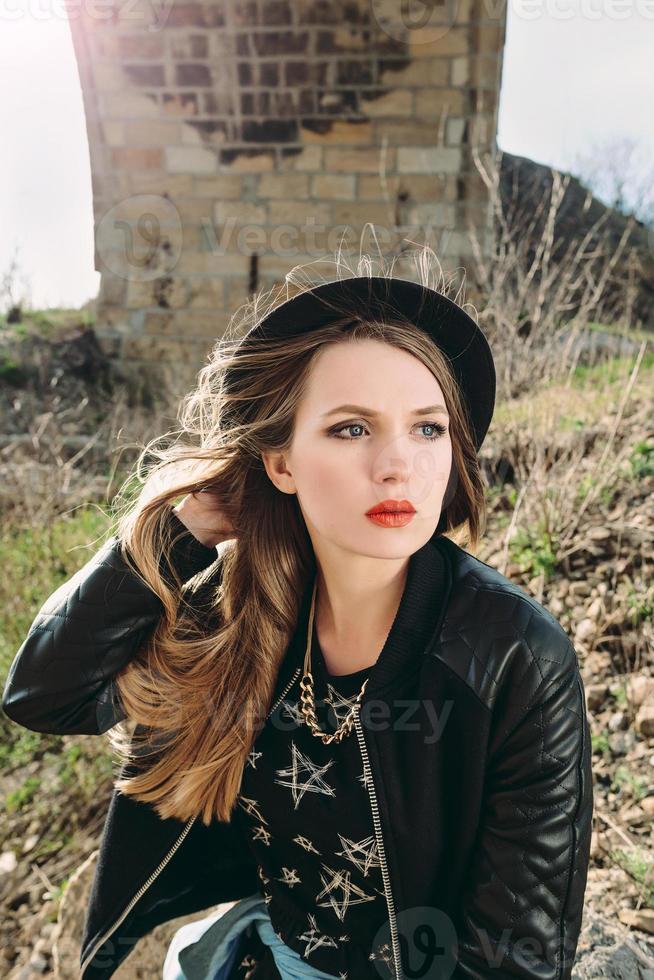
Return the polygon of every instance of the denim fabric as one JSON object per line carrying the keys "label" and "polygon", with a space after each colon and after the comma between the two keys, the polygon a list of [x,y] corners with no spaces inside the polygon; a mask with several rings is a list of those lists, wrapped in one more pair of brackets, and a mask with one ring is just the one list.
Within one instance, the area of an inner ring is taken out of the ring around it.
{"label": "denim fabric", "polygon": [[333,975],[315,969],[276,935],[270,920],[266,903],[259,892],[239,901],[226,911],[219,910],[204,918],[182,926],[174,935],[167,952],[163,968],[162,980],[225,980],[233,968],[240,935],[250,922],[254,922],[263,943],[272,948],[275,964],[284,980],[333,980]]}

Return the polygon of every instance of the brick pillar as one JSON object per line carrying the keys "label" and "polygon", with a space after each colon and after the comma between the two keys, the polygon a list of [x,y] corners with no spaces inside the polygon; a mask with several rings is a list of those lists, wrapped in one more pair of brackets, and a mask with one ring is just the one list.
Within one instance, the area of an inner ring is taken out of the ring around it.
{"label": "brick pillar", "polygon": [[96,234],[95,264],[102,275],[98,307],[98,335],[109,354],[135,369],[164,368],[182,391],[237,307],[256,289],[277,283],[293,265],[333,253],[342,240],[350,256],[358,254],[361,228],[371,221],[386,253],[406,238],[434,246],[446,270],[467,265],[472,252],[467,229],[475,227],[486,251],[489,214],[486,190],[474,166],[472,149],[494,152],[505,21],[504,0],[493,10],[479,0],[448,0],[424,26],[402,25],[400,0],[352,0],[346,3],[279,0],[205,2],[196,0],[114,0],[112,9],[103,4],[69,8],[69,17],[83,92],[91,156]]}

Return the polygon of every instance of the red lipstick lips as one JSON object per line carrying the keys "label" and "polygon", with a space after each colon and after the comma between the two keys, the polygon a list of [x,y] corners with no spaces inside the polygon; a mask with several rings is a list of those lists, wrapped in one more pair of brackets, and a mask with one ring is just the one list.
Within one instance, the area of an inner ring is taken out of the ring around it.
{"label": "red lipstick lips", "polygon": [[413,518],[416,512],[410,501],[406,500],[395,500],[389,499],[380,502],[366,512],[366,516],[376,524],[383,527],[401,527],[407,525]]}

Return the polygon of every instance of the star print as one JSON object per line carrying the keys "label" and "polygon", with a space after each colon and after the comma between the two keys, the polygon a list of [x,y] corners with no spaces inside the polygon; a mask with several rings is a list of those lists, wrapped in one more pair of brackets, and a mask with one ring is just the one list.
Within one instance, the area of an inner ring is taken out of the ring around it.
{"label": "star print", "polygon": [[304,724],[304,716],[301,711],[301,705],[299,701],[297,703],[293,703],[283,700],[280,711],[284,712],[286,717],[293,721],[298,725]]}
{"label": "star print", "polygon": [[[326,878],[321,872],[321,878],[324,888],[316,897],[317,904],[324,907],[331,907],[342,922],[350,904],[354,905],[375,900],[375,896],[367,894],[350,880],[351,872],[335,870],[322,863],[322,867],[332,875],[331,879]],[[336,896],[337,890],[341,890],[342,894],[339,902]],[[327,901],[321,902],[317,900],[327,895]]]}
{"label": "star print", "polygon": [[289,869],[282,865],[282,877],[277,879],[290,887],[301,882],[297,872],[295,869]]}
{"label": "star print", "polygon": [[258,809],[256,800],[242,796],[239,799],[239,805],[250,815],[254,816],[263,823],[267,823],[267,822]]}
{"label": "star print", "polygon": [[253,748],[248,755],[248,763],[252,768],[256,769],[256,760],[264,754],[260,751],[256,752]]}
{"label": "star print", "polygon": [[372,961],[379,959],[390,965],[392,963],[393,959],[392,951],[390,945],[387,943],[379,947],[377,956],[374,951],[367,958]]}
{"label": "star print", "polygon": [[[297,809],[300,801],[305,792],[321,793],[333,797],[335,793],[333,787],[329,786],[322,777],[329,767],[333,765],[335,760],[331,759],[323,766],[318,766],[307,756],[299,750],[294,742],[292,742],[292,763],[290,767],[276,770],[277,775],[290,777],[290,781],[278,779],[273,780],[279,785],[292,788],[295,809]],[[302,769],[310,776],[305,782],[301,782],[299,777]]]}
{"label": "star print", "polygon": [[327,686],[329,692],[329,696],[325,698],[325,701],[330,704],[333,712],[340,724],[348,714],[354,705],[358,696],[358,692],[348,698],[344,697],[338,690],[328,683]]}
{"label": "star print", "polygon": [[339,832],[338,835],[344,850],[335,852],[338,856],[341,856],[353,863],[366,877],[371,867],[380,867],[380,862],[375,839],[372,835],[360,841],[356,842],[344,837]]}
{"label": "star print", "polygon": [[272,836],[263,826],[259,826],[254,829],[252,837],[253,840],[262,840],[265,844],[269,846]]}
{"label": "star print", "polygon": [[299,835],[292,839],[301,846],[307,851],[312,852],[318,854],[320,853],[309,839],[301,835]]}
{"label": "star print", "polygon": [[359,776],[357,778],[365,789],[368,785],[372,785],[372,781],[371,777],[364,772]]}
{"label": "star print", "polygon": [[309,921],[310,928],[297,938],[307,943],[304,953],[305,957],[321,946],[329,946],[336,947],[338,943],[332,938],[319,932],[317,928],[315,916],[309,913],[307,917]]}

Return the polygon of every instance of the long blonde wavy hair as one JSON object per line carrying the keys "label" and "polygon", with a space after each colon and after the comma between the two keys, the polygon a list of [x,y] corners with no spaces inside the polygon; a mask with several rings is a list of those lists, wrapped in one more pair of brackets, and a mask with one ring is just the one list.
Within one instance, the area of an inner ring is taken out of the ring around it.
{"label": "long blonde wavy hair", "polygon": [[[436,532],[474,550],[487,521],[484,487],[469,419],[459,388],[445,357],[431,339],[395,310],[383,322],[357,319],[346,309],[328,325],[304,335],[241,350],[238,343],[245,332],[280,303],[324,281],[371,274],[392,276],[395,263],[381,259],[375,273],[370,255],[362,254],[354,270],[338,253],[327,277],[310,279],[304,265],[292,268],[281,285],[255,295],[234,314],[225,334],[215,344],[192,389],[181,401],[176,442],[159,448],[153,439],[144,447],[126,484],[136,498],[123,503],[116,530],[124,560],[161,599],[164,610],[152,634],[114,680],[127,718],[142,730],[129,733],[121,723],[107,733],[113,748],[128,766],[115,785],[120,792],[152,805],[161,817],[184,820],[199,815],[206,826],[214,819],[229,821],[237,800],[247,756],[271,704],[279,669],[296,627],[302,593],[316,573],[315,555],[296,496],[280,493],[268,478],[261,456],[264,452],[289,450],[293,438],[295,414],[316,356],[327,345],[365,338],[381,340],[416,356],[438,378],[449,415],[455,478],[451,495],[448,487]],[[162,574],[160,561],[172,548],[168,511],[185,495],[206,488],[218,493],[239,536],[221,544],[216,563],[186,583]],[[453,292],[433,250],[426,244],[404,258],[413,259],[416,276],[403,275],[447,295]],[[225,368],[236,368],[240,389],[229,396],[221,384]],[[149,758],[145,767],[135,766],[137,758]],[[461,285],[452,300],[460,305]]]}

